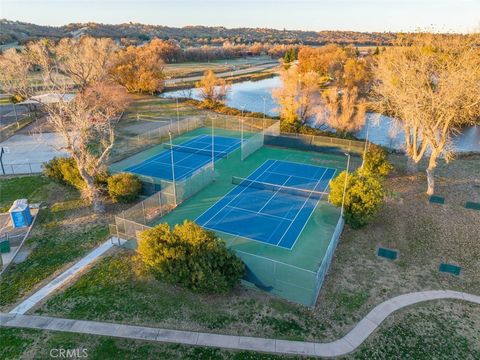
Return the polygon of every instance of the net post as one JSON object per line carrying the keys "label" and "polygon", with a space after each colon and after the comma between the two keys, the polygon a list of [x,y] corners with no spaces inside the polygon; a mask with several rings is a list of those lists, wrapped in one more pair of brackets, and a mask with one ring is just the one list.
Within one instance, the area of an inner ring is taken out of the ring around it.
{"label": "net post", "polygon": [[163,216],[163,209],[161,197],[161,191],[159,191],[157,192],[158,198],[158,203],[160,207],[160,216]]}

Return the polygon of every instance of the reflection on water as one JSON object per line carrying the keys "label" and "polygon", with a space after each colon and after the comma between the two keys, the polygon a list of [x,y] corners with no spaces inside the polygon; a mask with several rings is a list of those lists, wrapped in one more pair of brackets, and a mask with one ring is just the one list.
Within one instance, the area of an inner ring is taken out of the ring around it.
{"label": "reflection on water", "polygon": [[[243,108],[248,111],[255,112],[263,112],[265,104],[265,113],[271,116],[278,116],[278,105],[272,97],[272,90],[281,85],[281,81],[279,77],[274,77],[257,81],[248,81],[232,84],[226,100],[226,105],[234,108],[241,109]],[[192,89],[180,90],[163,93],[161,97],[185,97],[200,100],[200,93],[198,89]]]}
{"label": "reflection on water", "polygon": [[[278,115],[278,105],[272,97],[272,90],[281,85],[281,81],[279,77],[275,77],[258,81],[248,81],[237,83],[231,85],[231,90],[226,100],[226,104],[231,107],[256,112],[261,112],[265,111],[268,115],[274,116]],[[370,141],[377,144],[397,149],[401,149],[403,144],[404,132],[395,125],[395,120],[390,117],[372,113],[367,114],[367,124],[355,135],[361,138],[365,138],[368,129],[368,136]],[[464,129],[459,135],[454,138],[453,143],[455,150],[462,152],[475,151],[480,152],[480,126],[472,126]],[[199,91],[196,89],[188,89],[169,92],[162,94],[163,97],[185,97],[200,100]]]}

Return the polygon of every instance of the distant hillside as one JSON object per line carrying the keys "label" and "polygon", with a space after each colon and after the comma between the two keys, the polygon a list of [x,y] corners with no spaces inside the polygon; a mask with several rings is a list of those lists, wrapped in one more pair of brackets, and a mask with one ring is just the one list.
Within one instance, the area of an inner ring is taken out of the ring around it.
{"label": "distant hillside", "polygon": [[364,45],[388,45],[397,35],[393,33],[370,33],[347,31],[326,31],[316,32],[312,31],[282,30],[259,28],[239,28],[229,29],[222,27],[188,26],[180,28],[132,23],[114,25],[94,23],[76,23],[58,27],[38,25],[2,19],[0,23],[0,44],[5,44],[15,42],[23,43],[33,39],[44,38],[58,39],[64,37],[77,37],[86,34],[97,37],[109,37],[117,40],[124,39],[141,42],[156,37],[167,40],[167,39],[176,40],[183,46],[210,45],[220,45],[227,41],[238,44],[249,44],[257,42],[265,43],[290,44],[321,45],[328,43]]}

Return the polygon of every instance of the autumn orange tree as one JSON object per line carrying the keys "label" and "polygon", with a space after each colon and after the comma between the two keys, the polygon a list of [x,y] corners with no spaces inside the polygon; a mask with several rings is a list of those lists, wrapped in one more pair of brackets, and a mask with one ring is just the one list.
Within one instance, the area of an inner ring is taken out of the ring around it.
{"label": "autumn orange tree", "polygon": [[304,73],[311,71],[315,72],[320,76],[332,79],[339,78],[344,64],[348,56],[344,49],[343,49],[337,45],[332,44],[315,48],[306,46],[301,48],[298,53],[299,67],[299,72]]}
{"label": "autumn orange tree", "polygon": [[370,90],[373,81],[372,66],[372,62],[370,58],[348,58],[343,66],[343,70],[342,85],[348,89],[357,88],[360,95],[364,95],[368,94]]}
{"label": "autumn orange tree", "polygon": [[157,93],[164,89],[164,56],[168,56],[168,53],[163,42],[157,39],[152,41],[145,45],[140,47],[130,46],[123,50],[118,52],[114,60],[114,63],[109,72],[114,81],[121,85],[130,93]]}
{"label": "autumn orange tree", "polygon": [[442,35],[424,33],[408,36],[400,39],[396,45],[385,50],[379,55],[375,71],[377,82],[375,86],[379,109],[393,115],[401,124],[405,133],[405,150],[409,160],[408,166],[411,171],[415,171],[418,164],[424,157],[428,157],[428,165],[426,170],[428,183],[427,194],[434,194],[434,172],[440,157],[444,157],[447,162],[453,158],[452,145],[452,138],[460,131],[461,127],[478,121],[480,112],[480,51],[478,45],[478,35]]}

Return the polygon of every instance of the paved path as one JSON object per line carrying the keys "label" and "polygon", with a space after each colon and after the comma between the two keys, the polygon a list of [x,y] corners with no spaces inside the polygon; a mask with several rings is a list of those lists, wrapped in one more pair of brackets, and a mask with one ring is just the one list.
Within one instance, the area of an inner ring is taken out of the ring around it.
{"label": "paved path", "polygon": [[9,314],[24,314],[34,306],[57,289],[70,281],[78,274],[102,255],[114,245],[114,242],[118,242],[118,239],[111,238],[98,247],[93,250],[83,258],[68,269],[32,295],[14,308]]}
{"label": "paved path", "polygon": [[38,329],[98,335],[162,342],[245,350],[283,354],[290,354],[314,356],[340,356],[351,352],[359,346],[372,334],[385,318],[395,311],[413,304],[436,299],[456,299],[466,301],[480,305],[480,296],[447,290],[443,291],[427,291],[410,293],[392,298],[378,305],[345,336],[338,340],[326,343],[303,342],[217,334],[175,330],[101,322],[76,320],[43,316],[8,314],[0,314],[0,326]]}

